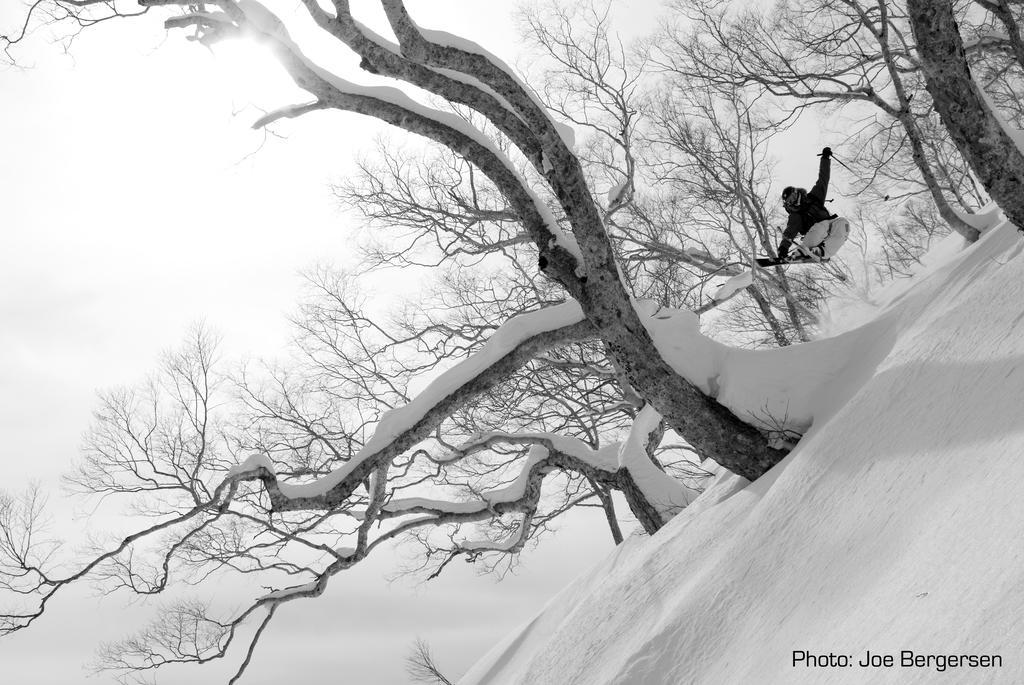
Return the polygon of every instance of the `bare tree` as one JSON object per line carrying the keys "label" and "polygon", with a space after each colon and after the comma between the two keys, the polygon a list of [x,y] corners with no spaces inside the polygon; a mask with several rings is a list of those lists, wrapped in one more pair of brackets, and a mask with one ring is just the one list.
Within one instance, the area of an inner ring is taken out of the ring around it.
{"label": "bare tree", "polygon": [[415,642],[411,652],[406,659],[406,672],[416,682],[431,685],[452,685],[451,681],[445,677],[436,663],[433,655],[427,642],[418,638]]}
{"label": "bare tree", "polygon": [[[773,224],[773,204],[769,200],[772,166],[766,153],[769,142],[782,127],[765,118],[756,101],[735,88],[720,88],[686,79],[662,84],[661,96],[650,104],[652,124],[645,133],[646,162],[659,183],[669,191],[654,202],[668,203],[685,214],[676,231],[701,249],[690,257],[701,273],[700,284],[712,276],[736,273],[730,265],[750,263],[755,254],[774,255],[779,234]],[[825,289],[819,288],[816,296],[809,296],[814,284],[826,282],[824,269],[796,275],[780,268],[769,271],[756,269],[743,307],[732,307],[729,317],[719,318],[719,325],[732,329],[734,335],[742,338],[752,336],[762,344],[789,345],[792,341],[808,341],[808,328],[816,322],[815,309]],[[641,212],[646,226],[656,214],[650,210]]]}
{"label": "bare tree", "polygon": [[[739,10],[730,2],[673,2],[677,13],[693,25],[688,31],[670,24],[662,34],[664,49],[657,61],[667,69],[725,85],[752,85],[789,102],[792,114],[799,114],[804,108],[829,103],[843,105],[868,104],[898,126],[891,126],[869,114],[861,122],[872,139],[887,141],[882,159],[907,148],[923,184],[947,224],[970,240],[976,239],[979,233],[955,212],[943,191],[943,180],[929,154],[926,132],[920,123],[931,114],[931,106],[914,85],[921,74],[904,9],[891,0],[826,0],[822,2],[781,2],[769,14],[756,10]],[[946,175],[947,181],[957,175]]]}
{"label": "bare tree", "polygon": [[1017,0],[973,0],[976,4],[991,14],[987,21],[982,20],[971,47],[973,52],[987,56],[1001,54],[1006,56],[1016,63],[1016,69],[1024,68],[1024,40],[1021,35],[1020,25],[1024,18],[1024,8]]}
{"label": "bare tree", "polygon": [[[651,72],[646,50],[630,50],[611,32],[609,6],[558,6],[532,9],[521,14],[526,37],[548,60],[540,62],[544,97],[550,108],[574,124],[583,143],[576,145],[585,171],[606,199],[604,220],[621,266],[634,291],[668,306],[683,306],[703,313],[722,304],[709,297],[714,280],[742,273],[751,262],[752,252],[774,254],[776,241],[767,202],[771,169],[766,151],[771,138],[785,126],[765,118],[756,99],[735,87],[718,88],[704,81]],[[733,300],[731,311],[717,319],[733,332],[729,340],[750,339],[757,344],[784,345],[807,338],[806,327],[814,322],[815,301],[781,269],[770,274],[759,269],[746,297]]]}

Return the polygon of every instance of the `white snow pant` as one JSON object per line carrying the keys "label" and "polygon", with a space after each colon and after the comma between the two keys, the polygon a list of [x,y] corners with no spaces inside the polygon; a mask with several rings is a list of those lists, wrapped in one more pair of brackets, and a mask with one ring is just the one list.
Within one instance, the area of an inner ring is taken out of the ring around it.
{"label": "white snow pant", "polygon": [[822,258],[829,258],[833,257],[846,241],[849,234],[849,222],[844,218],[838,217],[834,219],[820,221],[812,226],[802,240],[802,247],[809,249],[820,245],[822,249]]}

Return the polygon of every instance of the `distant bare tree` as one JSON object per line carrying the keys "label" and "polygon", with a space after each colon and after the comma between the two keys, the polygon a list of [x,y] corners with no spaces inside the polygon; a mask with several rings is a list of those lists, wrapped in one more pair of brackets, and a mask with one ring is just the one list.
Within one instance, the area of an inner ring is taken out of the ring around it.
{"label": "distant bare tree", "polygon": [[660,39],[662,50],[656,61],[666,69],[724,85],[755,86],[789,103],[792,113],[829,103],[841,106],[861,104],[872,106],[876,113],[861,118],[862,134],[876,145],[874,163],[901,156],[908,149],[924,188],[935,203],[941,216],[952,228],[973,241],[979,232],[959,217],[944,192],[944,184],[962,176],[957,172],[938,174],[923,122],[931,115],[931,105],[915,84],[920,83],[921,75],[905,9],[899,3],[888,0],[795,0],[779,3],[769,12],[739,8],[736,2],[677,0],[671,4],[681,21],[667,25]]}
{"label": "distant bare tree", "polygon": [[[971,47],[971,52],[990,57],[1001,54],[1014,62],[1017,70],[1024,69],[1024,39],[1021,34],[1021,25],[1024,21],[1024,6],[1017,0],[974,0],[975,5],[982,8],[991,16],[975,22],[975,35]],[[1016,78],[1021,78],[1018,70]]]}
{"label": "distant bare tree", "polygon": [[885,268],[884,279],[911,276],[913,267],[920,264],[922,258],[937,240],[949,234],[948,226],[939,221],[933,205],[923,202],[911,202],[902,206],[899,215],[893,220],[888,221],[886,229],[882,233],[884,248],[881,253],[881,268]]}
{"label": "distant bare tree", "polygon": [[[522,13],[525,35],[548,60],[540,78],[548,105],[586,134],[579,154],[593,185],[604,192],[606,203],[605,221],[621,264],[635,291],[669,306],[682,306],[704,312],[722,303],[709,299],[713,280],[742,273],[751,260],[751,252],[774,254],[776,238],[768,202],[771,169],[766,150],[771,138],[785,126],[766,119],[755,100],[737,88],[717,87],[702,81],[651,72],[646,53],[628,49],[610,33],[610,7],[555,6]],[[754,284],[744,290],[750,297],[733,299],[729,313],[718,320],[734,333],[730,340],[754,340],[758,344],[784,345],[807,338],[807,326],[814,323],[815,296],[783,271],[757,271]],[[816,282],[822,277],[817,273],[804,277]]]}
{"label": "distant bare tree", "polygon": [[443,675],[436,663],[428,643],[422,639],[417,638],[410,653],[406,658],[406,672],[414,682],[430,685],[452,685],[452,682]]}

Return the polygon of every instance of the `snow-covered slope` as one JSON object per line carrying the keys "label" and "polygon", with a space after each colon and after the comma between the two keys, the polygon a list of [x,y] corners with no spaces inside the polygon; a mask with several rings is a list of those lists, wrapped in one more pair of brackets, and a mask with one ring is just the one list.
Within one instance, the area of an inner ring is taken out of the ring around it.
{"label": "snow-covered slope", "polygon": [[[751,486],[733,475],[719,482],[654,537],[629,539],[598,567],[572,584],[530,623],[482,659],[459,684],[646,685],[689,683],[1024,683],[1024,343],[1024,242],[1011,225],[989,231],[978,243],[921,276],[868,323],[842,335],[854,339],[859,354],[834,381],[828,411],[815,411],[813,427],[786,460]],[[928,666],[902,666],[903,649],[919,655],[999,655],[1001,667]],[[893,665],[874,668],[857,665],[867,652],[893,658]],[[823,658],[825,666],[793,665],[798,649]]]}

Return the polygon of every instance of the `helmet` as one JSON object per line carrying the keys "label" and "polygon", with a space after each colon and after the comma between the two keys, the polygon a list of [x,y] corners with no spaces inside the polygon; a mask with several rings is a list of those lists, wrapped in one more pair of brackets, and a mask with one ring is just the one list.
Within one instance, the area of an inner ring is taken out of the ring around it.
{"label": "helmet", "polygon": [[804,189],[791,186],[787,186],[782,193],[782,197],[784,208],[789,212],[794,212],[802,205],[808,192]]}

